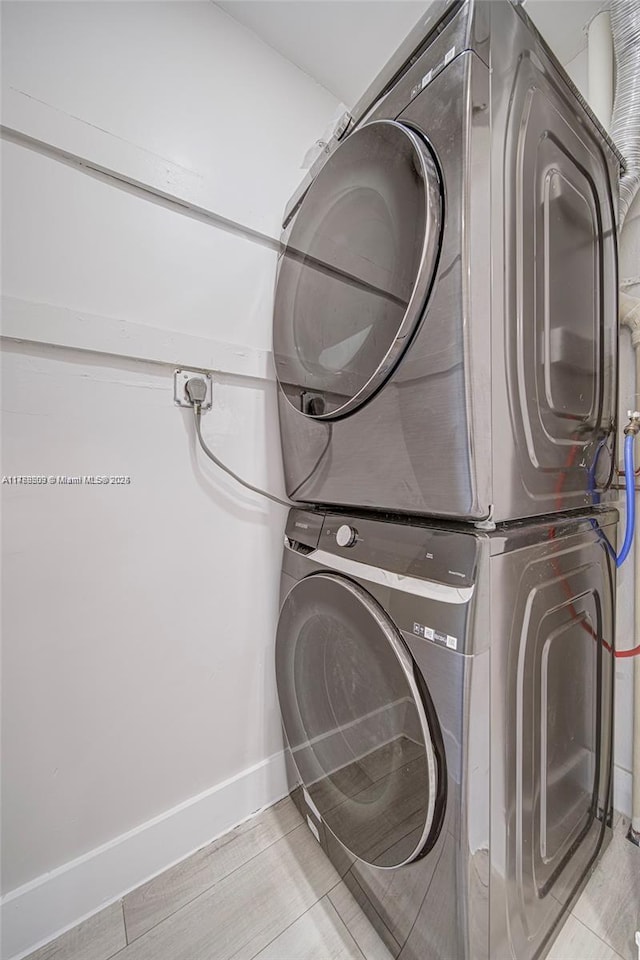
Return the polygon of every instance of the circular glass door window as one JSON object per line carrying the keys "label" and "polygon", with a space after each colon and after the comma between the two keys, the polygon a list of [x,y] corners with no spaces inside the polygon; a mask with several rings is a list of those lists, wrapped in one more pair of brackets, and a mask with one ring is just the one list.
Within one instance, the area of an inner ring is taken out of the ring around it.
{"label": "circular glass door window", "polygon": [[281,389],[294,407],[306,415],[321,418],[341,417],[360,406],[385,382],[421,321],[436,268],[442,224],[442,198],[437,166],[425,141],[411,129],[393,121],[375,121],[352,133],[336,150],[314,180],[296,216],[279,264],[274,310],[274,349],[276,369]]}
{"label": "circular glass door window", "polygon": [[281,610],[276,643],[276,674],[283,724],[295,764],[304,785],[327,827],[354,856],[377,867],[395,868],[418,857],[432,847],[441,826],[444,783],[442,749],[433,745],[441,740],[426,692],[420,692],[414,673],[414,662],[397,630],[373,598],[353,582],[336,575],[320,573],[299,581],[289,594]]}

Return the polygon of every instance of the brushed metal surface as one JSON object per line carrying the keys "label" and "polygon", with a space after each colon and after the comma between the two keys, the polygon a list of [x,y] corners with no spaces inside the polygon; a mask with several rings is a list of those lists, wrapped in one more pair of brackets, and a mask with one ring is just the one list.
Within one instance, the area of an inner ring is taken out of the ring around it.
{"label": "brushed metal surface", "polygon": [[[407,960],[483,960],[510,956],[533,960],[544,955],[611,838],[613,662],[615,568],[609,550],[615,543],[617,512],[602,508],[594,513],[501,526],[494,532],[369,518],[349,516],[363,536],[356,546],[364,566],[395,552],[399,567],[423,578],[442,534],[447,558],[455,555],[449,542],[459,540],[459,557],[468,557],[468,543],[473,543],[473,594],[466,606],[431,600],[351,575],[353,581],[374,598],[400,632],[419,687],[428,693],[441,735],[442,770],[446,770],[446,804],[438,840],[422,859],[384,871],[351,855],[306,802],[295,773],[291,779],[292,799],[313,822],[323,847],[351,894],[345,924],[353,924],[354,901],[374,926],[391,954]],[[400,731],[405,743],[391,742],[361,769],[343,772],[332,785],[334,799],[356,795],[400,763],[409,769],[420,739],[408,724]],[[295,586],[323,570],[313,549],[292,543],[283,554],[282,597],[295,596]],[[443,620],[460,634],[460,652],[412,631],[413,619]],[[298,675],[295,697],[300,710],[310,697],[317,714],[321,709],[324,681],[316,670]],[[323,555],[341,554],[334,535],[341,516],[328,514],[313,539],[324,544]],[[307,516],[321,516],[293,510],[288,529]],[[359,701],[355,687],[348,695],[351,707]],[[453,611],[458,618],[455,628],[446,619]]]}
{"label": "brushed metal surface", "polygon": [[[499,252],[502,239],[505,247],[497,265],[505,279],[493,302],[500,349],[493,357],[493,433],[502,439],[493,486],[498,518],[521,516],[527,503],[530,512],[549,513],[597,501],[610,482],[614,465],[617,380],[617,262],[615,206],[615,160],[598,134],[583,123],[558,75],[545,63],[542,43],[533,38],[521,17],[492,17],[492,35],[499,46],[509,45],[519,54],[508,61],[495,59],[492,75],[492,114],[504,137],[492,146],[492,190],[501,200],[502,216],[492,221],[492,247]],[[505,410],[509,411],[513,439],[505,437]],[[504,384],[495,369],[507,372]]]}
{"label": "brushed metal surface", "polygon": [[492,742],[500,736],[501,748],[492,756],[492,831],[491,926],[497,954],[509,950],[524,959],[543,949],[552,929],[576,895],[610,834],[607,825],[612,799],[612,741],[614,602],[615,568],[599,531],[556,540],[552,526],[540,544],[492,558],[491,611],[493,637],[491,683],[494,694],[491,717]]}
{"label": "brushed metal surface", "polygon": [[[280,390],[279,404],[286,486],[289,496],[301,502],[469,520],[501,521],[589,507],[608,497],[615,455],[617,368],[617,257],[615,213],[620,160],[529,22],[507,0],[467,1],[435,33],[430,20],[425,43],[414,60],[402,53],[406,67],[367,109],[353,135],[384,118],[404,125],[426,141],[437,163],[443,189],[444,219],[438,267],[417,331],[387,380],[361,406],[340,418],[326,423],[293,409]],[[332,157],[348,144],[349,134]]]}

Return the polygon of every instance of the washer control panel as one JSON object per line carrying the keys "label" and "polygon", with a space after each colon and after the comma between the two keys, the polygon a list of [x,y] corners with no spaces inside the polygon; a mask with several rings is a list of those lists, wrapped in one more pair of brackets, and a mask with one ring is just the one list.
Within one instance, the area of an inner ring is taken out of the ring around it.
{"label": "washer control panel", "polygon": [[461,587],[471,586],[475,582],[477,560],[481,536],[474,529],[461,531],[437,527],[424,521],[403,522],[400,518],[370,517],[326,513],[318,548],[326,552],[346,557],[361,564],[366,564],[406,576],[416,577]]}

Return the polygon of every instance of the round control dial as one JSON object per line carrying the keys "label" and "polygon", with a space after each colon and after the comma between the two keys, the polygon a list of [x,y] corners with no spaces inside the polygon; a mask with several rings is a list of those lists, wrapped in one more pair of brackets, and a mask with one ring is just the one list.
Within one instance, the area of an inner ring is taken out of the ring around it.
{"label": "round control dial", "polygon": [[353,545],[357,538],[357,530],[351,526],[343,523],[338,529],[336,535],[336,542],[339,547],[349,547]]}

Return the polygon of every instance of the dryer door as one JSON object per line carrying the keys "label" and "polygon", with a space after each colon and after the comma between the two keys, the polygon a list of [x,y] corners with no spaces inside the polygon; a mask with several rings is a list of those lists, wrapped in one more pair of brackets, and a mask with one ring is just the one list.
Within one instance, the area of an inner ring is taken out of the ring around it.
{"label": "dryer door", "polygon": [[426,688],[398,631],[375,600],[355,583],[334,574],[318,572],[296,583],[282,607],[276,642],[277,685],[284,727],[296,768],[312,802],[328,828],[355,857],[378,867],[397,867],[427,853],[437,838],[442,820],[446,777],[439,730]]}
{"label": "dryer door", "polygon": [[308,191],[297,214],[279,265],[274,312],[274,350],[277,375],[284,394],[296,410],[314,418],[335,418],[355,410],[383,384],[404,351],[423,316],[437,263],[442,223],[441,183],[431,151],[419,134],[396,121],[376,121],[352,133],[325,164]]}

